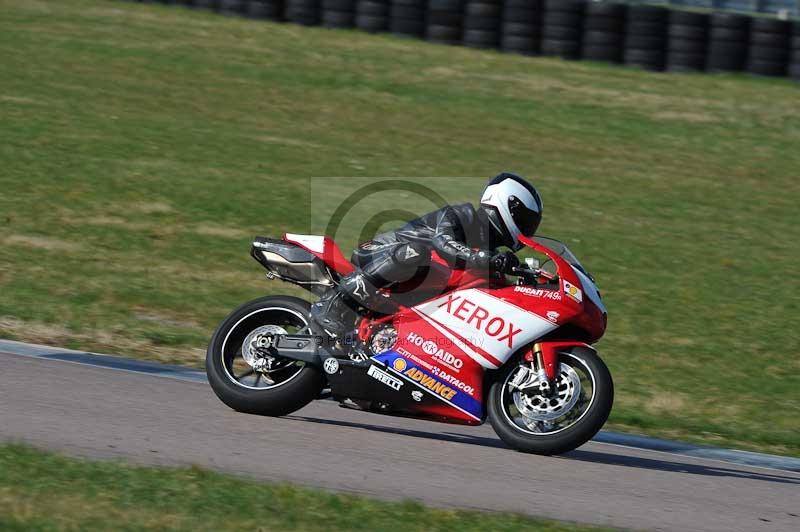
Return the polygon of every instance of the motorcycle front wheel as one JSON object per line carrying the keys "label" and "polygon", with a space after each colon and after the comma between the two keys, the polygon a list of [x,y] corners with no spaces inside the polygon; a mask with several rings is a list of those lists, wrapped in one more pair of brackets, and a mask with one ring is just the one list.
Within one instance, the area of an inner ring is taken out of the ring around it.
{"label": "motorcycle front wheel", "polygon": [[605,423],[611,411],[614,393],[611,375],[605,364],[592,349],[574,348],[559,354],[559,370],[553,386],[538,378],[528,363],[522,362],[511,364],[501,371],[490,388],[487,407],[491,424],[498,436],[510,447],[523,452],[545,455],[560,454],[575,449],[590,440]]}
{"label": "motorcycle front wheel", "polygon": [[318,368],[278,356],[271,347],[275,335],[288,334],[312,334],[309,319],[309,303],[299,298],[284,296],[268,296],[246,303],[235,310],[219,325],[210,342],[206,358],[206,371],[210,385],[218,397],[229,407],[240,412],[271,416],[287,415],[301,408],[319,396],[326,381]]}

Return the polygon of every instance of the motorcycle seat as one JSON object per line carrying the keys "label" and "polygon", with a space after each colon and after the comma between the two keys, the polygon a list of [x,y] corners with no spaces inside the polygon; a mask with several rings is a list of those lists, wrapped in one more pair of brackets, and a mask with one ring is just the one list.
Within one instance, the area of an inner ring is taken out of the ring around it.
{"label": "motorcycle seat", "polygon": [[313,262],[316,257],[307,250],[282,240],[273,239],[266,237],[256,237],[254,241],[253,246],[264,251],[274,253],[280,256],[290,263],[302,263]]}

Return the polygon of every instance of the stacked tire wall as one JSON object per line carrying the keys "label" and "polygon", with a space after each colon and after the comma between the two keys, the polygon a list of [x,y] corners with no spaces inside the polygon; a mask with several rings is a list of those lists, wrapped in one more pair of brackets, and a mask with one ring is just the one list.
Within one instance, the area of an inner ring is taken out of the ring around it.
{"label": "stacked tire wall", "polygon": [[508,52],[526,54],[536,54],[540,52],[541,32],[543,12],[542,0],[505,0],[501,20],[501,50]]}
{"label": "stacked tire wall", "polygon": [[793,32],[790,47],[790,56],[788,70],[788,75],[794,79],[800,80],[800,22],[793,23]]}
{"label": "stacked tire wall", "polygon": [[373,33],[389,31],[389,23],[390,7],[389,0],[359,0],[356,6],[355,27],[363,31]]}
{"label": "stacked tire wall", "polygon": [[500,43],[500,31],[502,12],[502,0],[467,0],[464,16],[464,24],[463,45],[480,48],[497,48]]}
{"label": "stacked tire wall", "polygon": [[239,15],[243,14],[248,0],[218,0],[219,11],[224,14],[233,15]]}
{"label": "stacked tire wall", "polygon": [[669,23],[667,33],[667,49],[666,66],[669,71],[687,72],[692,71],[703,71],[706,65],[707,47],[709,28],[709,15],[702,13],[671,11],[669,15]]}
{"label": "stacked tire wall", "polygon": [[202,9],[207,9],[216,10],[218,6],[217,4],[217,0],[192,0],[191,7]]}
{"label": "stacked tire wall", "polygon": [[624,61],[626,65],[649,70],[659,71],[664,69],[666,60],[668,10],[659,6],[639,5],[631,5],[628,10],[628,20],[626,26]]}
{"label": "stacked tire wall", "polygon": [[244,12],[246,17],[257,19],[266,19],[275,21],[279,21],[283,20],[284,6],[283,0],[248,0]]}
{"label": "stacked tire wall", "polygon": [[545,9],[543,19],[541,54],[549,56],[556,56],[568,59],[576,59],[580,58],[585,4],[579,1],[569,0],[544,0]]}
{"label": "stacked tire wall", "polygon": [[427,0],[391,0],[390,19],[390,31],[395,34],[404,36],[420,38],[424,36],[426,23]]}
{"label": "stacked tire wall", "polygon": [[356,4],[356,0],[322,0],[321,3],[322,12],[321,17],[321,25],[330,28],[354,28]]}
{"label": "stacked tire wall", "polygon": [[583,26],[584,30],[582,44],[582,59],[618,63],[622,62],[625,37],[625,30],[627,11],[627,6],[623,4],[594,2],[586,5],[584,22]]}
{"label": "stacked tire wall", "polygon": [[505,52],[617,63],[652,71],[697,72],[745,72],[760,76],[786,76],[800,80],[800,22],[726,12],[699,13],[640,3],[632,4],[615,1],[557,0],[135,0],[140,2],[178,5],[253,18],[332,28],[354,28],[371,33],[388,32],[407,37],[422,38],[435,43],[501,50]]}
{"label": "stacked tire wall", "polygon": [[707,69],[714,72],[741,71],[745,68],[749,36],[749,28],[750,20],[747,16],[725,13],[713,13],[710,18],[710,31],[708,48]]}
{"label": "stacked tire wall", "polygon": [[426,35],[426,39],[435,43],[456,45],[461,44],[463,28],[465,0],[429,0],[428,7]]}
{"label": "stacked tire wall", "polygon": [[767,76],[786,76],[790,54],[790,45],[792,34],[791,24],[787,21],[764,18],[755,18],[750,25],[750,34],[747,65],[746,70],[750,73]]}
{"label": "stacked tire wall", "polygon": [[285,0],[285,16],[287,21],[297,24],[309,26],[315,26],[320,24],[321,20],[321,4],[320,0]]}

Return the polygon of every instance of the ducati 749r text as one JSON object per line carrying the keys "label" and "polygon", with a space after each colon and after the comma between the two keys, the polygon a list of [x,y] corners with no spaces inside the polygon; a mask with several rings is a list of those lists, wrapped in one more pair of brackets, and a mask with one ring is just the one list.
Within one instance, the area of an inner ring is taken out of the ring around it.
{"label": "ducati 749r text", "polygon": [[[355,334],[347,345],[330,346],[323,340],[328,337],[309,319],[309,302],[290,296],[267,296],[245,304],[233,311],[217,328],[208,347],[206,366],[210,384],[223,403],[238,411],[269,416],[287,415],[318,399],[330,396],[348,406],[389,414],[476,425],[488,419],[501,440],[517,450],[541,454],[557,454],[572,450],[592,438],[606,422],[613,403],[613,385],[610,372],[591,345],[604,335],[608,315],[594,281],[564,244],[550,238],[520,238],[523,244],[546,258],[541,266],[532,258],[508,275],[489,277],[449,269],[435,253],[425,278],[440,288],[421,303],[405,306],[399,303],[392,314],[363,313],[354,325]],[[268,277],[298,284],[318,297],[355,269],[332,240],[321,236],[285,234],[282,239],[256,238],[250,254],[268,270]],[[426,279],[414,289],[424,295]]]}

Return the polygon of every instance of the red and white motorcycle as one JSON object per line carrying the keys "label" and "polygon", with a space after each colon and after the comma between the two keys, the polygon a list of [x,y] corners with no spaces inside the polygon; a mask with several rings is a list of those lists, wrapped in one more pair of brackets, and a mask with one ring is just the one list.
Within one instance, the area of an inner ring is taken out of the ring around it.
{"label": "red and white motorcycle", "polygon": [[[328,349],[309,317],[309,302],[295,297],[268,296],[240,306],[218,326],[208,348],[206,365],[209,382],[221,401],[237,411],[274,416],[290,414],[316,399],[332,396],[344,405],[385,413],[477,426],[488,419],[501,439],[516,450],[541,454],[557,454],[572,450],[592,438],[607,420],[613,404],[613,384],[609,370],[590,345],[604,335],[608,316],[594,281],[564,244],[550,238],[519,238],[527,246],[546,258],[540,268],[536,259],[529,259],[509,275],[489,279],[464,271],[451,271],[435,253],[425,280],[414,289],[424,291],[426,282],[439,287],[438,294],[410,308],[400,305],[392,315],[366,314],[359,319],[357,339],[343,351]],[[268,276],[299,285],[319,296],[354,268],[331,239],[319,236],[286,234],[281,240],[258,237],[250,254],[268,270]]]}

